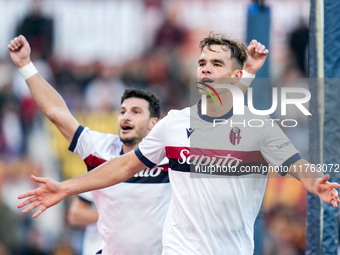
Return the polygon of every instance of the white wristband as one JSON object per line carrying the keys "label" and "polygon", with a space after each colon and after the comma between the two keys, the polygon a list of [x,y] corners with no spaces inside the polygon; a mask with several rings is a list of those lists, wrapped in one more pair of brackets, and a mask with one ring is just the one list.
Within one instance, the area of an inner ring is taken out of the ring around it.
{"label": "white wristband", "polygon": [[20,72],[25,80],[26,80],[31,77],[37,73],[39,72],[37,70],[31,61],[30,63],[19,69]]}
{"label": "white wristband", "polygon": [[255,74],[251,74],[249,73],[243,69],[242,71],[243,73],[242,77],[239,82],[243,84],[244,86],[249,87],[255,77]]}

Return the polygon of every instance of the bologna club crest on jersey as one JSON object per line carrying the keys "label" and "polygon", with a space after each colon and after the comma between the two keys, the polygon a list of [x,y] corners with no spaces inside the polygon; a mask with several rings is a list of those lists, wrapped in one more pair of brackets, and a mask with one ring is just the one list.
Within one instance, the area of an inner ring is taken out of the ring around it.
{"label": "bologna club crest on jersey", "polygon": [[236,127],[235,127],[231,129],[229,136],[230,141],[233,145],[237,145],[239,144],[242,137],[241,136],[241,132],[240,128]]}

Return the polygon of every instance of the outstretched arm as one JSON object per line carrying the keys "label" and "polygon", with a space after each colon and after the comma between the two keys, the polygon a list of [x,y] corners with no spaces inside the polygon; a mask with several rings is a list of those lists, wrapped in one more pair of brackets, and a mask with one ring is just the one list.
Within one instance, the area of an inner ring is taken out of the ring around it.
{"label": "outstretched arm", "polygon": [[16,206],[19,208],[30,205],[22,211],[24,214],[40,206],[39,210],[32,216],[35,218],[45,211],[48,208],[55,205],[68,196],[79,194],[88,191],[105,188],[129,179],[136,173],[147,167],[137,158],[137,157],[134,151],[115,158],[103,164],[87,173],[65,181],[60,183],[55,181],[50,178],[44,178],[32,176],[31,177],[35,182],[44,184],[41,187],[24,193],[18,196],[19,199],[27,198]]}
{"label": "outstretched arm", "polygon": [[[79,125],[78,121],[76,120],[70,112],[65,102],[58,92],[38,73],[25,80],[28,86],[34,99],[38,106],[50,121],[53,122],[67,140],[71,142],[75,132]],[[16,64],[18,68],[22,68],[31,62],[30,59],[30,52],[31,50],[29,44],[24,36],[20,35],[20,36],[14,38],[10,43],[8,47],[12,61]]]}
{"label": "outstretched arm", "polygon": [[[244,70],[251,75],[255,75],[260,69],[263,65],[266,59],[269,52],[269,50],[263,45],[255,40],[252,40],[248,46],[248,57],[244,65],[243,70]],[[245,78],[245,74],[243,72],[243,76],[244,80],[241,79],[237,84],[238,87],[242,90],[243,94],[245,94],[250,84],[247,86],[245,86],[245,83],[250,83],[252,79],[248,78]]]}
{"label": "outstretched arm", "polygon": [[324,202],[332,204],[334,207],[338,207],[339,200],[337,188],[340,188],[340,184],[334,182],[332,183],[328,182],[330,177],[328,174],[324,175],[320,170],[319,172],[316,166],[303,159],[300,159],[291,166],[290,169],[289,174],[301,181],[305,188],[310,192],[319,196]]}

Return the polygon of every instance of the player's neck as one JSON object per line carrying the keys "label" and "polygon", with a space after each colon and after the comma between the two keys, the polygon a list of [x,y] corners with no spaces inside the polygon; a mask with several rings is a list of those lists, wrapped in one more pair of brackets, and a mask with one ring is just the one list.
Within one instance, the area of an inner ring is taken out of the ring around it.
{"label": "player's neck", "polygon": [[138,145],[138,143],[133,145],[125,143],[123,143],[122,147],[124,154],[125,154],[135,149]]}
{"label": "player's neck", "polygon": [[211,98],[207,100],[207,116],[214,117],[218,117],[222,116],[226,114],[232,109],[233,103],[233,99],[231,95],[232,94],[227,93],[222,96],[221,97],[222,104],[219,103],[221,102],[217,102],[215,103]]}

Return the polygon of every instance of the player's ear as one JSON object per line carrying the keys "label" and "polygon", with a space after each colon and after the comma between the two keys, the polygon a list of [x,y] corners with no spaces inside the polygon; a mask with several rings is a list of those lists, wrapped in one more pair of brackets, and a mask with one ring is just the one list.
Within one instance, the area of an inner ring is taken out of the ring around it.
{"label": "player's ear", "polygon": [[150,117],[148,128],[149,131],[153,128],[158,121],[158,118],[154,117],[152,117],[151,119]]}
{"label": "player's ear", "polygon": [[231,78],[231,84],[235,84],[239,82],[242,77],[243,73],[242,70],[241,70],[235,69],[237,70],[234,70],[231,76],[232,80]]}

